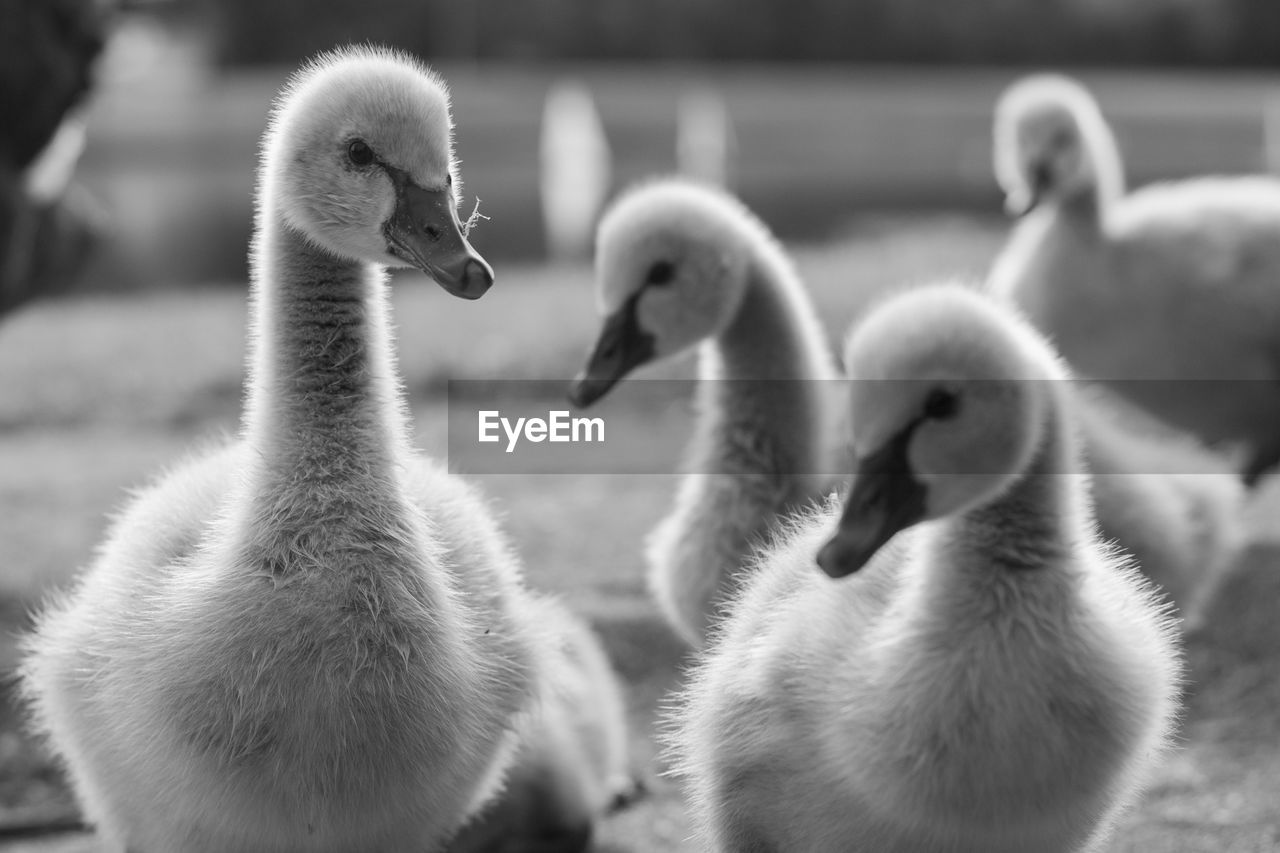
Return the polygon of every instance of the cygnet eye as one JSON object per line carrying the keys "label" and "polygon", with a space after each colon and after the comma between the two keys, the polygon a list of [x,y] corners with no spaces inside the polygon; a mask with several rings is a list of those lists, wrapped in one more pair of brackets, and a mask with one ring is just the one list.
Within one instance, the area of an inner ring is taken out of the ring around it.
{"label": "cygnet eye", "polygon": [[349,159],[354,165],[363,167],[372,164],[374,160],[374,152],[368,144],[360,139],[356,139],[349,144],[347,153]]}
{"label": "cygnet eye", "polygon": [[959,396],[953,392],[938,387],[930,391],[924,403],[924,415],[927,419],[938,420],[947,420],[955,416],[959,410]]}
{"label": "cygnet eye", "polygon": [[674,279],[676,270],[675,264],[666,260],[661,260],[654,263],[648,270],[645,281],[645,285],[655,285],[660,286],[668,284]]}

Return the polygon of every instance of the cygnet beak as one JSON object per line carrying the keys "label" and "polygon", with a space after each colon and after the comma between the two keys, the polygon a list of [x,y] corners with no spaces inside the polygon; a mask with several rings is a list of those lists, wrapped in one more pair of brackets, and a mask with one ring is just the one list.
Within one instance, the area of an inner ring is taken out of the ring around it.
{"label": "cygnet beak", "polygon": [[1038,206],[1044,196],[1052,186],[1054,178],[1052,167],[1048,162],[1040,161],[1032,165],[1030,186],[1025,192],[1021,192],[1016,195],[1011,194],[1006,199],[1006,211],[1009,215],[1020,218],[1029,214]]}
{"label": "cygnet beak", "polygon": [[607,318],[584,368],[571,385],[568,396],[574,406],[585,408],[600,399],[622,378],[636,367],[652,359],[655,352],[654,337],[640,327],[637,315],[639,292],[633,295],[615,312]]}
{"label": "cygnet beak", "polygon": [[915,524],[925,517],[926,489],[911,473],[906,451],[914,428],[908,428],[876,452],[859,460],[851,489],[835,534],[818,553],[817,562],[824,572],[832,578],[841,578],[859,570],[898,532]]}
{"label": "cygnet beak", "polygon": [[477,299],[489,289],[495,279],[492,268],[471,246],[464,235],[457,213],[453,192],[449,189],[427,190],[412,182],[405,173],[389,168],[396,190],[396,207],[383,228],[389,252],[406,263],[427,273],[450,294],[467,299]]}

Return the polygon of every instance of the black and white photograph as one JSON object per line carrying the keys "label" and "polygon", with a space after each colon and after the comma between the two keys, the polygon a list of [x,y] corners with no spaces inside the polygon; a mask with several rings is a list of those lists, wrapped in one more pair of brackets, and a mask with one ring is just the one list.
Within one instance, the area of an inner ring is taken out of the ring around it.
{"label": "black and white photograph", "polygon": [[1280,853],[1280,3],[1260,0],[0,0],[0,853]]}

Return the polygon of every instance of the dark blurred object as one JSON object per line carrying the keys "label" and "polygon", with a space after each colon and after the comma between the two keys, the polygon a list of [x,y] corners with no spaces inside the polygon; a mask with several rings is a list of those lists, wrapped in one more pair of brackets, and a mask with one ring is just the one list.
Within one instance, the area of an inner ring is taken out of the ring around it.
{"label": "dark blurred object", "polygon": [[0,0],[0,113],[5,119],[0,125],[0,315],[42,293],[64,289],[79,268],[91,242],[92,227],[78,203],[66,201],[66,189],[83,141],[82,121],[75,114],[92,88],[93,69],[106,41],[108,21],[120,5],[112,0]]}
{"label": "dark blurred object", "polygon": [[38,296],[51,296],[67,290],[83,267],[97,241],[99,231],[89,203],[83,192],[72,192],[51,202],[44,203],[32,198],[21,185],[6,180],[0,183],[0,316]]}
{"label": "dark blurred object", "polygon": [[0,113],[6,118],[0,128],[0,167],[16,172],[28,168],[54,135],[69,110],[83,101],[91,86],[93,66],[105,43],[107,21],[116,4],[97,0],[0,0]]}
{"label": "dark blurred object", "polygon": [[1220,0],[1224,13],[1233,24],[1232,39],[1234,57],[1242,64],[1273,66],[1280,64],[1280,51],[1276,50],[1280,42],[1280,4],[1273,0]]}
{"label": "dark blurred object", "polygon": [[1028,65],[1271,65],[1280,64],[1277,0],[947,0],[591,0],[331,0],[321,3],[310,0],[202,0],[221,18],[220,58],[226,64],[294,64],[304,56],[339,43],[369,40],[393,44],[432,60],[462,58],[482,59],[701,60]]}

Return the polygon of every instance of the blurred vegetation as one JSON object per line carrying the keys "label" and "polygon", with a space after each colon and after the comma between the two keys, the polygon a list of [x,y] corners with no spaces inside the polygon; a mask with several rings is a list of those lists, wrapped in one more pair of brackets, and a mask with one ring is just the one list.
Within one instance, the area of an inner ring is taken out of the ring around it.
{"label": "blurred vegetation", "polygon": [[860,0],[438,0],[396,0],[272,0],[217,0],[215,12],[220,25],[219,57],[227,65],[288,62],[338,43],[369,40],[399,45],[427,58],[743,60],[1084,65],[1275,65],[1280,62],[1280,5],[1273,0]]}

